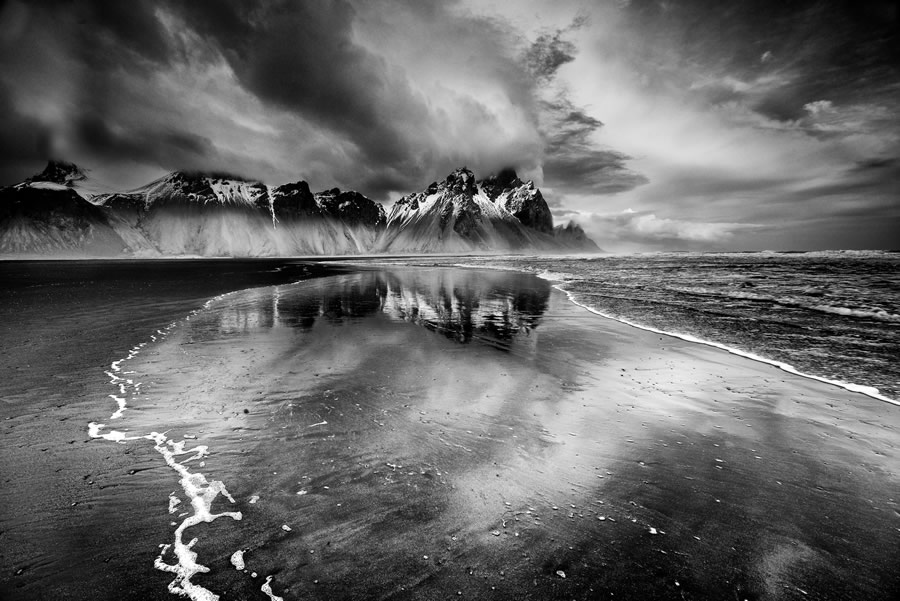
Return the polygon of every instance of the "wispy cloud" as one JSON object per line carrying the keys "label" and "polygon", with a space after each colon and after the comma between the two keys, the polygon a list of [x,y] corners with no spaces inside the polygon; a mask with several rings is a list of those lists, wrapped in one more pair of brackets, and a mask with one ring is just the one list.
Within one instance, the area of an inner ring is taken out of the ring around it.
{"label": "wispy cloud", "polygon": [[576,107],[565,96],[559,95],[553,101],[543,102],[545,124],[543,128],[547,142],[543,167],[544,177],[547,184],[562,191],[571,190],[586,193],[607,194],[629,190],[648,181],[643,175],[634,172],[626,165],[631,157],[614,150],[602,148],[592,140],[593,134],[603,126],[602,122]]}
{"label": "wispy cloud", "polygon": [[761,229],[759,224],[725,222],[708,222],[659,217],[651,212],[627,210],[616,214],[595,214],[580,220],[588,230],[592,234],[605,245],[614,248],[624,243],[640,246],[664,249],[727,247],[736,234]]}

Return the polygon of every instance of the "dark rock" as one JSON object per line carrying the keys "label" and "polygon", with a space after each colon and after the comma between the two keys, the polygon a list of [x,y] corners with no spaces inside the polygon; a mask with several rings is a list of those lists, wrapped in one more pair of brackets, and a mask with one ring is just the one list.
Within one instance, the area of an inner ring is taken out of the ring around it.
{"label": "dark rock", "polygon": [[26,179],[24,183],[41,182],[50,182],[71,187],[75,181],[84,181],[87,177],[84,170],[72,163],[56,160],[50,160],[42,172]]}
{"label": "dark rock", "polygon": [[450,193],[456,195],[461,195],[474,196],[477,192],[477,187],[475,178],[472,172],[464,166],[448,175],[444,183],[444,188]]}
{"label": "dark rock", "polygon": [[553,229],[553,221],[551,212],[539,189],[535,187],[533,181],[522,182],[512,168],[505,168],[495,175],[491,176],[480,182],[481,187],[486,196],[500,205],[513,215],[525,226],[543,233],[551,233]]}
{"label": "dark rock", "polygon": [[601,250],[594,241],[589,238],[581,226],[572,221],[570,221],[565,225],[556,226],[553,230],[553,235],[559,242],[567,247],[577,249],[583,250],[587,252],[598,252]]}
{"label": "dark rock", "polygon": [[65,253],[85,253],[91,255],[103,255],[121,252],[127,245],[112,229],[103,209],[92,204],[70,189],[59,190],[36,188],[28,186],[16,186],[0,189],[0,253],[27,253],[32,254]]}
{"label": "dark rock", "polygon": [[386,215],[382,205],[355,191],[342,191],[336,188],[315,194],[315,199],[324,215],[340,220],[349,225],[355,226],[360,225],[377,229],[384,227],[386,220]]}
{"label": "dark rock", "polygon": [[534,183],[530,181],[510,191],[507,195],[503,204],[504,208],[515,216],[524,225],[543,233],[549,233],[553,231],[553,219],[549,208],[540,191],[534,187]]}
{"label": "dark rock", "polygon": [[501,194],[524,184],[518,177],[514,169],[510,168],[503,168],[500,172],[485,179],[480,182],[483,192],[493,201],[497,199]]}
{"label": "dark rock", "polygon": [[413,193],[403,197],[395,202],[395,206],[403,207],[407,207],[412,210],[417,210],[419,207],[420,200],[424,198],[427,195],[423,193]]}
{"label": "dark rock", "polygon": [[281,218],[309,216],[321,216],[322,213],[307,183],[303,180],[273,188],[270,195],[271,205],[276,217]]}

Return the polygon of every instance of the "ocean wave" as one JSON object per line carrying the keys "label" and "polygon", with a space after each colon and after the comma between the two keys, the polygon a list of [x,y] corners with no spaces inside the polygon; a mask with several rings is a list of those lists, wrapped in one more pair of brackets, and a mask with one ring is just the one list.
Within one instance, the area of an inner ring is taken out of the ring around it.
{"label": "ocean wave", "polygon": [[555,282],[562,282],[581,281],[586,279],[582,276],[566,272],[552,271],[544,269],[544,270],[536,273],[536,276],[542,279]]}
{"label": "ocean wave", "polygon": [[900,315],[890,313],[883,309],[875,307],[867,309],[851,308],[839,306],[821,305],[804,307],[813,310],[845,316],[865,318],[900,323]]}
{"label": "ocean wave", "polygon": [[837,304],[829,304],[818,302],[825,293],[816,288],[810,295],[815,296],[815,300],[795,297],[765,295],[754,292],[735,290],[719,290],[700,287],[689,287],[669,286],[669,290],[689,295],[771,303],[784,306],[850,317],[900,323],[900,315],[891,312],[884,308],[875,306],[865,307],[850,307]]}
{"label": "ocean wave", "polygon": [[[832,250],[800,251],[788,251],[766,250],[751,254],[774,255],[789,255],[816,258],[823,258],[836,257],[840,258],[853,257],[858,257],[862,258],[887,256],[898,253],[897,251],[887,250],[865,249],[861,250],[847,249],[836,249]],[[734,253],[724,253],[728,255]]]}

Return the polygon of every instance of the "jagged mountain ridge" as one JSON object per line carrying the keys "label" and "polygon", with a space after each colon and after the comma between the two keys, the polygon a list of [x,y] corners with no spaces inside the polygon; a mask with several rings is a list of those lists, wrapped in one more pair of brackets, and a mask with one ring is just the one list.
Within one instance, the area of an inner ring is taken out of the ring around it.
{"label": "jagged mountain ridge", "polygon": [[205,206],[238,207],[266,210],[276,225],[280,220],[301,217],[324,217],[377,228],[385,222],[385,212],[381,205],[354,191],[342,191],[336,188],[313,195],[305,180],[277,186],[268,186],[262,183],[224,174],[210,174],[187,172],[174,172],[131,192],[100,195],[95,199],[96,204],[111,207],[140,206],[146,210],[165,205],[191,204]]}
{"label": "jagged mountain ridge", "polygon": [[[132,192],[100,196],[95,201],[108,209],[115,225],[125,233],[129,230],[143,233],[152,247],[162,255],[185,254],[208,256],[268,256],[314,254],[359,254],[371,247],[384,220],[384,211],[381,205],[355,192],[335,192],[341,201],[333,203],[312,194],[307,183],[301,181],[274,187],[232,176],[175,172]],[[348,196],[352,202],[342,202]]]}
{"label": "jagged mountain ridge", "polygon": [[541,193],[531,181],[523,182],[510,168],[481,181],[476,181],[474,174],[465,167],[452,172],[443,182],[435,182],[423,191],[405,196],[393,205],[377,249],[384,252],[453,252],[534,250],[596,252],[600,250],[576,224],[570,224],[565,228],[554,231],[551,212]]}
{"label": "jagged mountain ridge", "polygon": [[50,160],[42,172],[26,179],[24,183],[28,184],[36,182],[47,182],[72,187],[75,182],[82,181],[87,179],[87,174],[83,169],[73,163],[55,160]]}
{"label": "jagged mountain ridge", "polygon": [[553,219],[549,208],[540,191],[534,185],[533,181],[523,182],[512,169],[503,169],[497,174],[491,176],[480,182],[481,189],[488,198],[508,211],[524,225],[543,233],[551,233],[553,229]]}
{"label": "jagged mountain ridge", "polygon": [[399,200],[387,216],[382,205],[355,191],[342,191],[336,188],[313,194],[304,180],[275,187],[225,174],[174,172],[129,192],[86,193],[92,182],[85,172],[71,163],[50,162],[43,172],[15,186],[0,189],[0,253],[16,255],[123,256],[288,256],[318,254],[362,254],[368,252],[436,252],[532,250],[599,250],[579,229],[580,237],[567,230],[553,230],[549,208],[532,182],[523,182],[509,170],[478,183],[469,169],[458,169],[443,182]]}

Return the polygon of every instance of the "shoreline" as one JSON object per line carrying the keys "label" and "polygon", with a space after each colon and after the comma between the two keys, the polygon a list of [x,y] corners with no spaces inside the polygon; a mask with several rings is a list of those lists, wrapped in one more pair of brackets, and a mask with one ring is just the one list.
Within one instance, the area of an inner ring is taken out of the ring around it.
{"label": "shoreline", "polygon": [[[647,326],[626,318],[617,317],[578,301],[570,291],[564,288],[566,283],[565,274],[556,274],[533,270],[523,267],[454,263],[453,267],[476,270],[480,269],[524,273],[553,282],[553,287],[566,294],[570,302],[600,317],[618,322],[637,329],[651,332],[693,343],[720,349],[728,353],[773,366],[797,376],[814,380],[840,388],[850,392],[859,393],[896,406],[900,406],[900,399],[894,399],[882,394],[877,387],[832,379],[802,371],[789,363],[770,358],[721,343],[687,334]],[[858,253],[867,253],[873,251],[803,251],[804,254],[841,252]],[[379,265],[385,267],[397,267],[403,264],[387,262]],[[347,265],[355,266],[366,264],[348,261]],[[894,253],[899,251],[877,251],[881,253]],[[752,251],[762,253],[779,251]],[[744,254],[742,253],[724,253],[728,254]]]}
{"label": "shoreline", "polygon": [[881,394],[877,388],[869,386],[835,380],[803,372],[792,365],[745,351],[717,342],[703,339],[690,335],[667,331],[647,326],[622,318],[618,318],[577,301],[572,293],[562,287],[562,284],[554,284],[554,288],[566,294],[570,302],[598,316],[618,322],[634,328],[660,334],[692,343],[716,348],[731,354],[776,367],[788,373],[804,378],[810,379],[840,388],[849,392],[858,393],[900,407],[900,400],[893,399]]}

